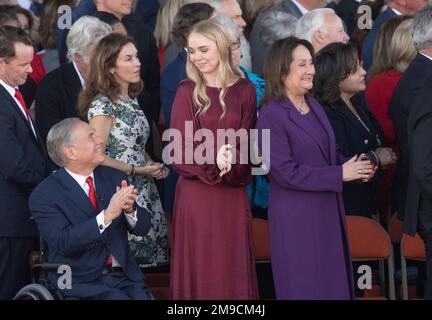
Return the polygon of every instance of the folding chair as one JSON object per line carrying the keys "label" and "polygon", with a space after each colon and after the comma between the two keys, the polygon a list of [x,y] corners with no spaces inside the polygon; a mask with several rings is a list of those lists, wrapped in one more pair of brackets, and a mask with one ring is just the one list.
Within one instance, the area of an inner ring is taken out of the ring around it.
{"label": "folding chair", "polygon": [[368,261],[375,260],[379,261],[380,269],[381,288],[383,296],[385,296],[385,282],[384,261],[388,260],[389,300],[395,300],[394,272],[393,247],[389,236],[387,233],[378,223],[371,219],[359,216],[346,216],[347,226],[347,234],[349,242],[351,254],[353,261]]}
{"label": "folding chair", "polygon": [[422,261],[426,261],[426,256],[424,242],[417,232],[414,237],[406,234],[403,234],[401,242],[401,256],[402,290],[402,300],[408,300],[408,290],[407,269],[406,260]]}

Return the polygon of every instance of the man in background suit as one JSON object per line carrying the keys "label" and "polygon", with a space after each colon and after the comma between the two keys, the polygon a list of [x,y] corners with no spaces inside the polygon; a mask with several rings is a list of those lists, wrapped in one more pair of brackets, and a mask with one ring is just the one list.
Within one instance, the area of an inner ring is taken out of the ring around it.
{"label": "man in background suit", "polygon": [[78,116],[77,105],[78,97],[81,90],[85,84],[89,67],[89,56],[92,49],[98,42],[102,38],[112,32],[111,27],[96,18],[85,16],[79,19],[74,23],[67,36],[68,51],[68,55],[70,62],[56,69],[49,73],[43,78],[38,87],[35,100],[35,108],[36,124],[41,133],[44,142],[49,131],[53,125],[66,118]]}
{"label": "man in background suit", "polygon": [[339,42],[347,43],[349,40],[349,36],[345,33],[343,22],[333,9],[327,8],[319,8],[312,10],[305,14],[298,20],[296,28],[296,37],[307,40],[312,44],[315,53],[318,53],[319,51],[330,43]]}
{"label": "man in background suit", "polygon": [[414,44],[419,51],[416,57],[411,63],[398,83],[391,100],[389,108],[389,113],[393,122],[395,132],[400,149],[400,156],[394,179],[393,186],[394,205],[399,217],[403,219],[405,214],[407,191],[409,172],[409,155],[407,129],[407,123],[412,104],[415,100],[419,92],[423,87],[428,85],[426,79],[432,75],[432,38],[430,32],[432,28],[432,6],[427,6],[415,15],[412,27]]}
{"label": "man in background suit", "polygon": [[[150,228],[150,218],[148,212],[140,207],[135,207],[136,187],[127,185],[126,176],[120,171],[99,165],[105,160],[105,150],[102,138],[96,136],[92,127],[77,118],[68,118],[53,126],[47,137],[47,147],[50,157],[61,169],[53,173],[34,190],[30,197],[30,207],[41,235],[48,242],[49,262],[69,265],[72,272],[71,288],[60,288],[64,296],[88,299],[133,299],[146,300],[151,298],[144,280],[144,276],[128,246],[127,232],[141,236],[146,235]],[[50,273],[50,279],[57,285],[59,274]]]}
{"label": "man in background suit", "polygon": [[[82,6],[86,10],[80,10],[74,13],[74,9],[72,9],[73,21],[78,18],[84,15],[92,15],[95,11],[94,3],[96,6],[96,11],[101,11],[111,13],[121,20],[129,36],[133,38],[138,51],[138,55],[141,65],[140,74],[144,84],[144,87],[138,97],[138,101],[152,129],[154,128],[154,123],[158,123],[161,109],[160,102],[160,70],[156,42],[151,28],[144,23],[142,16],[132,13],[133,0],[81,0],[77,8]],[[59,56],[60,60],[64,62],[67,49],[66,46],[66,38],[64,34],[61,41]],[[150,135],[146,145],[146,150],[150,156],[154,156],[153,137],[153,130],[150,130]]]}
{"label": "man in background suit", "polygon": [[256,19],[250,35],[250,42],[253,68],[253,72],[257,74],[262,75],[265,58],[267,54],[267,50],[262,41],[260,36],[262,27],[261,25],[261,21],[268,12],[279,11],[285,12],[290,14],[298,19],[303,15],[309,11],[318,8],[322,7],[326,5],[326,1],[318,0],[299,0],[295,1],[291,0],[284,0],[284,1],[265,12],[261,13]]}
{"label": "man in background suit", "polygon": [[26,82],[28,75],[32,72],[31,63],[34,53],[32,40],[26,32],[18,28],[6,26],[0,29],[0,143],[1,149],[0,162],[0,299],[12,299],[19,289],[30,282],[29,257],[38,234],[36,226],[30,216],[28,205],[28,198],[33,189],[47,176],[47,157],[42,138],[39,134],[28,113],[27,106],[21,93],[17,88]]}
{"label": "man in background suit", "polygon": [[389,19],[394,16],[399,15],[406,15],[413,16],[427,4],[429,0],[389,0],[387,9],[380,14],[376,19],[373,24],[372,28],[365,39],[363,44],[361,53],[362,53],[363,66],[366,71],[372,66],[373,60],[373,50],[378,33],[382,25]]}
{"label": "man in background suit", "polygon": [[432,145],[431,141],[432,133],[432,75],[426,79],[425,84],[418,95],[415,101],[411,106],[408,119],[408,146],[410,163],[409,170],[409,182],[407,192],[407,200],[405,213],[404,232],[413,236],[418,231],[424,241],[426,249],[426,277],[424,297],[429,300],[432,299]]}

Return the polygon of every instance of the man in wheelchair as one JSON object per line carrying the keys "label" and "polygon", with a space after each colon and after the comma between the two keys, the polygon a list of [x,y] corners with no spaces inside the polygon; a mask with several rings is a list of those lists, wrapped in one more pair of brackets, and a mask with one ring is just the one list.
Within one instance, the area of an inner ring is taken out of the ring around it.
{"label": "man in wheelchair", "polygon": [[61,279],[62,273],[49,272],[48,279],[59,288],[64,298],[72,297],[83,299],[150,299],[151,297],[142,272],[129,248],[127,240],[127,231],[140,236],[146,235],[150,227],[150,219],[147,210],[135,205],[136,189],[131,185],[127,185],[126,177],[122,172],[108,167],[100,166],[105,160],[105,147],[101,138],[95,135],[93,128],[77,118],[68,118],[52,127],[47,137],[47,147],[50,157],[61,169],[53,173],[40,184],[31,195],[29,204],[42,238],[48,243],[48,262],[52,264],[62,264],[70,267],[71,281],[70,286],[63,287]]}

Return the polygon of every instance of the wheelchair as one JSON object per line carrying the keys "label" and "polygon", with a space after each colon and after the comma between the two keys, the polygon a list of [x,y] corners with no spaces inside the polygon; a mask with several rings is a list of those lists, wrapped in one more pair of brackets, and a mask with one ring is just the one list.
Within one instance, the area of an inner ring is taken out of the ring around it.
{"label": "wheelchair", "polygon": [[47,246],[44,240],[40,239],[40,250],[36,259],[37,263],[33,263],[31,257],[31,275],[32,283],[27,285],[18,291],[13,300],[65,300],[60,290],[48,279],[48,272],[57,272],[62,264],[57,264],[47,263]]}
{"label": "wheelchair", "polygon": [[[77,298],[69,297],[64,297],[62,293],[55,284],[50,281],[48,277],[48,272],[58,272],[59,268],[64,266],[64,264],[59,264],[47,263],[47,243],[42,239],[40,239],[40,249],[38,253],[38,257],[35,259],[30,258],[31,274],[32,283],[27,285],[18,291],[13,300],[77,300]],[[167,299],[169,298],[169,269],[167,273],[157,273],[146,275],[149,282],[149,294],[152,300],[156,300],[156,298]],[[37,263],[31,261],[36,259]]]}

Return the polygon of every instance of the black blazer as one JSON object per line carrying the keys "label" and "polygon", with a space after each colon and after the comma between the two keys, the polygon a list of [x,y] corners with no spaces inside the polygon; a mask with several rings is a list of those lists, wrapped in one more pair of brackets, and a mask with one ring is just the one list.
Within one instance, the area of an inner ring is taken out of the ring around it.
{"label": "black blazer", "polygon": [[0,237],[37,237],[38,233],[34,221],[30,219],[30,211],[28,205],[28,197],[33,190],[46,176],[48,172],[47,156],[42,138],[38,133],[36,127],[37,138],[35,137],[31,128],[26,118],[19,108],[12,96],[8,93],[4,87],[0,85],[0,171]]}
{"label": "black blazer", "polygon": [[[370,131],[369,133],[366,129],[348,108],[342,100],[336,103],[334,107],[339,107],[340,113],[330,106],[323,105],[323,107],[331,124],[334,131],[338,148],[338,153],[349,158],[357,154],[366,153],[379,147],[383,141],[383,131],[379,123],[369,109],[363,94],[361,93],[351,99],[354,106],[359,115]],[[344,183],[343,190],[343,196],[346,213],[350,215],[355,215],[371,217],[374,211],[374,194],[379,177],[377,174],[372,181],[368,183],[362,183],[354,182]]]}
{"label": "black blazer", "polygon": [[432,145],[431,141],[432,135],[432,89],[431,91],[432,76],[426,79],[425,84],[411,105],[408,119],[407,130],[409,158],[408,183],[405,213],[404,227],[404,231],[409,234],[414,235],[417,229],[417,224],[419,220],[427,230],[432,229]]}
{"label": "black blazer", "polygon": [[72,63],[69,63],[54,70],[46,75],[41,81],[38,87],[35,100],[35,108],[36,124],[43,138],[43,141],[46,141],[46,137],[52,126],[66,118],[78,116],[77,105],[78,96],[82,88],[78,75]]}
{"label": "black blazer", "polygon": [[405,212],[409,170],[409,157],[407,127],[407,123],[410,109],[415,98],[421,89],[426,83],[426,79],[432,75],[432,61],[419,53],[409,66],[400,80],[396,87],[389,106],[389,112],[393,122],[395,132],[400,149],[400,155],[393,183],[394,201],[394,205],[398,212],[398,216],[403,220]]}

